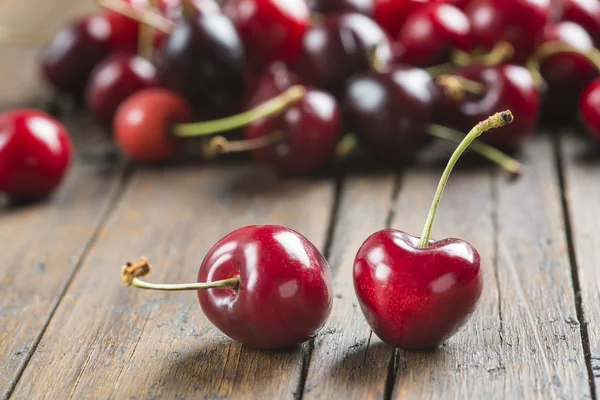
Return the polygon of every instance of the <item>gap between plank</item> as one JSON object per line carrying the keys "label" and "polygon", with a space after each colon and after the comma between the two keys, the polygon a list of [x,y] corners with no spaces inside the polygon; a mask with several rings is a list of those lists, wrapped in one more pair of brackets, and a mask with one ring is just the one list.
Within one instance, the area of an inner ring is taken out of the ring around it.
{"label": "gap between plank", "polygon": [[561,196],[561,205],[567,241],[572,280],[574,293],[574,297],[576,312],[579,323],[580,333],[591,393],[591,400],[597,400],[595,382],[592,366],[592,362],[591,351],[588,332],[582,305],[581,290],[572,226],[569,210],[569,203],[566,192],[566,181],[563,156],[560,147],[562,133],[555,135],[552,140],[555,162],[555,168],[558,179]]}
{"label": "gap between plank", "polygon": [[18,383],[40,343],[55,313],[76,276],[96,242],[107,221],[112,214],[120,200],[129,182],[133,169],[130,164],[126,164],[118,178],[119,181],[118,186],[99,222],[86,244],[65,285],[49,314],[42,328],[35,339],[31,348],[21,367],[18,370],[16,375],[10,382],[6,395],[6,399],[10,399]]}
{"label": "gap between plank", "polygon": [[[496,287],[498,294],[499,335],[500,343],[502,347],[504,343],[504,325],[502,309],[502,293],[500,283],[499,270],[498,266],[499,262],[499,245],[498,241],[499,235],[499,217],[498,213],[499,193],[498,174],[493,170],[490,171],[491,188],[491,215],[493,235],[494,239],[493,254],[493,260],[492,258],[494,275],[496,283]],[[503,365],[503,360],[500,358],[500,365]]]}

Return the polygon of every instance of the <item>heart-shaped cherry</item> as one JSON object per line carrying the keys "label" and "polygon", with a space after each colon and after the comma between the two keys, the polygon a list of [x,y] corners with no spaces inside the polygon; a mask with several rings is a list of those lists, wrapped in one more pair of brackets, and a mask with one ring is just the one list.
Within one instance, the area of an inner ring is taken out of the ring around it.
{"label": "heart-shaped cherry", "polygon": [[596,0],[564,0],[564,5],[563,14],[561,20],[574,22],[583,27],[590,35],[594,41],[596,47],[600,49],[600,2]]}
{"label": "heart-shaped cherry", "polygon": [[88,106],[98,120],[106,124],[110,124],[119,105],[132,94],[143,89],[159,86],[160,83],[156,67],[149,61],[142,57],[123,53],[117,53],[107,58],[97,66],[92,73],[86,92]]}
{"label": "heart-shaped cherry", "polygon": [[374,0],[308,0],[308,4],[311,11],[324,14],[342,12],[357,12],[369,16],[373,16],[374,12]]}
{"label": "heart-shaped cherry", "polygon": [[600,77],[591,82],[584,90],[580,98],[579,107],[580,115],[590,134],[593,138],[600,142]]}
{"label": "heart-shaped cherry", "polygon": [[430,240],[431,229],[443,191],[449,176],[459,157],[469,144],[486,130],[506,125],[512,121],[512,114],[507,111],[493,115],[473,128],[454,152],[442,176],[422,234],[420,239],[401,231],[388,229],[376,232],[363,243],[355,258],[353,276],[355,290],[362,310],[373,331],[386,343],[407,350],[432,350],[454,334],[469,318],[476,308],[482,289],[482,277],[479,254],[473,246],[461,239]]}
{"label": "heart-shaped cherry", "polygon": [[17,109],[0,114],[0,191],[16,202],[38,200],[51,194],[61,183],[73,158],[73,146],[69,135],[65,127],[52,117],[40,111],[31,109]]}
{"label": "heart-shaped cherry", "polygon": [[95,15],[83,19],[60,30],[47,47],[43,50],[42,59],[42,70],[47,81],[58,91],[80,97],[83,92],[93,68],[108,55],[111,49],[110,39],[112,34],[110,24],[105,15]]}
{"label": "heart-shaped cherry", "polygon": [[270,350],[294,347],[312,338],[325,323],[331,311],[333,298],[332,287],[332,273],[326,260],[310,241],[295,231],[281,226],[265,225],[261,226],[249,226],[233,231],[215,244],[205,257],[199,269],[197,284],[172,285],[150,284],[137,278],[147,274],[151,268],[146,259],[124,267],[121,276],[126,285],[145,289],[164,290],[197,290],[201,308],[211,322],[226,335],[235,340],[254,348]]}

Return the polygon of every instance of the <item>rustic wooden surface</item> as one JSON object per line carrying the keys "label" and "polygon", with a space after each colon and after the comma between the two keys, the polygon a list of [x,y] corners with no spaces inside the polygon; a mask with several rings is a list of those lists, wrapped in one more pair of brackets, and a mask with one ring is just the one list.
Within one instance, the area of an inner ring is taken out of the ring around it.
{"label": "rustic wooden surface", "polygon": [[[65,185],[47,202],[15,209],[0,200],[0,398],[28,399],[95,398],[374,398],[520,398],[597,399],[600,387],[600,294],[599,235],[600,155],[583,139],[568,130],[559,136],[540,135],[528,141],[519,157],[524,163],[524,177],[513,183],[498,169],[478,164],[458,169],[449,182],[434,229],[434,237],[460,237],[472,242],[482,255],[486,289],[471,321],[453,338],[433,353],[405,353],[385,345],[370,331],[357,304],[351,277],[353,256],[364,239],[374,231],[388,226],[419,235],[448,147],[414,167],[399,172],[344,169],[338,175],[316,179],[281,179],[268,169],[243,162],[188,165],[159,169],[144,169],[89,156],[106,152],[110,145],[99,128],[81,112],[61,116],[75,136],[79,157]],[[211,326],[201,312],[194,293],[160,294],[123,288],[118,275],[121,263],[146,254],[155,266],[151,281],[188,281],[194,279],[203,256],[214,242],[234,228],[255,223],[284,224],[303,233],[328,256],[334,275],[335,304],[328,323],[314,340],[292,351],[263,353],[230,341]],[[45,105],[50,96],[36,77],[39,47],[19,48],[0,44],[0,110],[15,105]],[[39,32],[51,32],[73,16],[94,9],[93,3],[73,0],[37,1],[38,7],[16,0],[0,2],[0,24],[22,28],[33,26]]]}

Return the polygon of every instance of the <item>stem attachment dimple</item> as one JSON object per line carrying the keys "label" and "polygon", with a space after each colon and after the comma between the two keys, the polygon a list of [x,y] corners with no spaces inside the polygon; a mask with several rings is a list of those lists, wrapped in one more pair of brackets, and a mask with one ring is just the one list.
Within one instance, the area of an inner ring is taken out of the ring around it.
{"label": "stem attachment dimple", "polygon": [[428,246],[431,234],[433,223],[446,185],[449,177],[455,165],[462,154],[474,140],[487,130],[504,126],[512,122],[514,118],[510,110],[497,113],[483,121],[479,122],[465,137],[453,153],[444,171],[438,185],[421,237],[419,244],[420,249]]}

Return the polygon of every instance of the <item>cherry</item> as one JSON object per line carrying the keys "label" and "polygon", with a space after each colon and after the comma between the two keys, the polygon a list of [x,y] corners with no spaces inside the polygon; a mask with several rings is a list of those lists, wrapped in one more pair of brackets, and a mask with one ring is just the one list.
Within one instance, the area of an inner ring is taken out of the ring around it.
{"label": "cherry", "polygon": [[543,34],[543,30],[549,20],[550,10],[550,0],[474,0],[465,11],[471,23],[471,29],[474,45],[483,47],[489,50],[499,41],[503,40],[509,42],[514,48],[514,57],[516,62],[523,62],[527,59],[541,39]]}
{"label": "cherry", "polygon": [[43,50],[42,59],[42,69],[47,81],[59,91],[79,97],[83,92],[93,68],[103,59],[107,56],[110,51],[111,26],[105,15],[96,15],[82,19],[60,30],[47,47]]}
{"label": "cherry", "polygon": [[38,200],[51,194],[61,183],[73,158],[73,148],[70,137],[65,127],[52,117],[40,111],[31,109],[14,109],[0,115],[0,191],[14,201],[27,201]]}
{"label": "cherry", "polygon": [[343,92],[345,83],[351,75],[368,70],[371,65],[373,53],[375,53],[378,60],[385,64],[391,60],[391,50],[389,41],[386,35],[378,25],[371,19],[361,14],[355,13],[345,13],[325,16],[321,24],[312,27],[305,36],[303,42],[303,49],[298,69],[307,81],[338,96]]}
{"label": "cherry", "polygon": [[514,110],[515,122],[501,131],[488,133],[481,139],[498,148],[509,150],[515,149],[522,139],[534,131],[539,111],[540,96],[530,72],[522,66],[507,64],[497,67],[475,66],[457,72],[457,75],[482,84],[485,89],[482,94],[470,94],[461,102],[444,101],[443,104],[445,108],[443,113],[437,113],[441,123],[455,128],[464,132],[487,116],[504,109]]}
{"label": "cherry", "polygon": [[381,27],[392,37],[396,37],[407,18],[414,12],[425,4],[434,2],[436,0],[374,0],[375,5],[374,18]]}
{"label": "cherry", "polygon": [[345,115],[349,128],[356,133],[365,147],[388,160],[402,163],[414,158],[418,149],[427,141],[426,127],[432,114],[435,86],[431,77],[424,69],[406,66],[395,66],[390,69],[382,71],[373,71],[353,77],[348,83],[343,102]]}
{"label": "cherry", "polygon": [[235,230],[216,243],[202,261],[199,271],[197,284],[171,285],[150,284],[138,278],[147,274],[151,268],[147,260],[143,259],[136,263],[125,266],[122,272],[122,279],[126,285],[145,289],[164,290],[197,290],[200,305],[207,318],[221,331],[232,339],[254,348],[272,350],[294,347],[312,338],[325,323],[331,311],[333,298],[332,273],[326,260],[309,240],[293,230],[281,226],[265,225],[261,226],[249,226]]}
{"label": "cherry", "polygon": [[357,12],[369,16],[373,16],[374,12],[374,0],[308,0],[309,9],[313,11],[324,14],[338,12]]}
{"label": "cherry", "polygon": [[450,4],[462,10],[464,10],[470,5],[473,0],[446,0],[445,2]]}
{"label": "cherry", "polygon": [[[126,16],[111,10],[107,10],[105,15],[111,26],[111,36],[110,41],[113,51],[132,53],[132,54],[136,52],[138,47],[139,27],[139,22]],[[121,0],[135,7],[147,7],[147,3],[146,0]]]}
{"label": "cherry", "polygon": [[185,19],[174,28],[163,50],[163,61],[161,67],[161,77],[165,86],[184,95],[200,115],[207,116],[224,115],[233,110],[243,94],[245,77],[244,72],[245,67],[243,47],[239,37],[230,21],[223,15],[213,13]]}
{"label": "cherry", "polygon": [[584,90],[580,98],[579,106],[580,114],[584,123],[592,137],[593,137],[600,142],[600,77],[591,82]]}
{"label": "cherry", "polygon": [[564,6],[562,18],[562,21],[571,21],[580,25],[588,32],[594,41],[596,47],[600,49],[600,3],[596,0],[564,0]]}
{"label": "cherry", "polygon": [[253,54],[265,63],[278,60],[293,62],[299,55],[303,36],[309,27],[310,23],[310,12],[305,0],[228,0],[224,6],[224,12],[231,20],[237,29],[245,44],[249,54]]}
{"label": "cherry", "polygon": [[245,110],[252,108],[263,102],[280,94],[294,85],[298,85],[304,83],[297,73],[290,69],[287,64],[280,62],[273,62],[263,72],[255,76],[252,84],[247,85],[248,91],[243,102]]}
{"label": "cherry", "polygon": [[486,130],[506,125],[512,121],[512,114],[507,111],[494,115],[473,128],[453,154],[442,176],[420,239],[401,231],[388,229],[374,233],[362,244],[355,258],[353,276],[355,290],[362,310],[373,331],[386,343],[407,350],[427,350],[434,349],[460,329],[464,325],[476,308],[482,289],[483,280],[480,265],[481,259],[476,249],[466,241],[459,239],[430,240],[432,225],[448,178],[459,157],[469,144]]}
{"label": "cherry", "polygon": [[97,66],[92,73],[87,89],[87,97],[89,108],[98,120],[105,123],[111,123],[118,106],[128,97],[134,93],[143,89],[159,86],[159,81],[157,69],[151,62],[140,56],[125,54],[115,54],[110,56]]}
{"label": "cherry", "polygon": [[450,52],[457,48],[467,52],[471,50],[470,23],[465,14],[459,9],[451,5],[442,3],[435,3],[422,7],[409,16],[400,31],[397,39],[403,50],[400,60],[405,63],[420,66],[429,66],[449,61]]}
{"label": "cherry", "polygon": [[[540,71],[548,89],[543,98],[543,121],[562,122],[571,120],[576,113],[579,96],[588,83],[598,75],[599,70],[589,58],[575,53],[560,53],[548,56],[540,63]],[[561,43],[581,52],[591,52],[594,48],[593,41],[587,32],[580,26],[571,22],[562,22],[547,27],[544,36],[544,42],[550,46],[554,43]]]}

